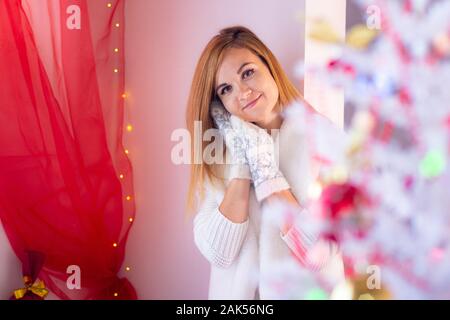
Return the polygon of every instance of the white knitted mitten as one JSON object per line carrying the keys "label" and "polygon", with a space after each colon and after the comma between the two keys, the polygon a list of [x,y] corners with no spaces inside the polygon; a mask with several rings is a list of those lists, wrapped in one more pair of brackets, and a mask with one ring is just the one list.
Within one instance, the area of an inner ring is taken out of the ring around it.
{"label": "white knitted mitten", "polygon": [[245,151],[246,145],[245,139],[237,132],[233,128],[230,122],[230,114],[223,106],[221,102],[214,100],[210,106],[210,113],[217,127],[220,131],[222,136],[224,139],[228,154],[230,158],[230,172],[228,177],[230,180],[235,178],[252,180]]}
{"label": "white knitted mitten", "polygon": [[273,193],[291,188],[279,168],[275,156],[275,145],[272,137],[263,129],[249,122],[243,120],[231,114],[230,121],[233,129],[237,132],[239,136],[244,137],[245,149],[245,154],[250,170],[255,189],[257,200],[261,201]]}

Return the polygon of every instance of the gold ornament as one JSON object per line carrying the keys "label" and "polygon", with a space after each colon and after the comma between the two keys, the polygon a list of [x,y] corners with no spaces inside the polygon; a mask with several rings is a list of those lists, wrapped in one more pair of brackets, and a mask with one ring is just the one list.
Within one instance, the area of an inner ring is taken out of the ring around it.
{"label": "gold ornament", "polygon": [[446,33],[440,33],[436,36],[435,36],[432,42],[434,47],[438,52],[439,54],[444,55],[449,55],[450,53],[450,36]]}
{"label": "gold ornament", "polygon": [[314,22],[309,33],[309,38],[317,41],[329,43],[341,43],[342,39],[337,35],[329,23],[321,19],[318,19],[314,21]]}
{"label": "gold ornament", "polygon": [[[348,33],[346,39],[345,43],[350,47],[354,49],[362,50],[367,48],[374,40],[378,34],[378,31],[367,28],[364,24],[359,24],[352,27]],[[345,44],[342,38],[338,36],[332,27],[329,23],[321,19],[314,20],[314,22],[308,35],[310,39],[322,42],[334,44]]]}
{"label": "gold ornament", "polygon": [[374,40],[378,33],[376,30],[370,29],[366,26],[362,24],[358,24],[351,28],[352,29],[348,32],[347,39],[347,45],[352,48],[361,50],[367,48],[369,45]]}
{"label": "gold ornament", "polygon": [[378,287],[372,283],[370,279],[371,275],[358,275],[351,279],[348,279],[344,282],[336,286],[333,291],[331,295],[331,299],[336,300],[389,300],[393,298],[389,290],[381,282]]}

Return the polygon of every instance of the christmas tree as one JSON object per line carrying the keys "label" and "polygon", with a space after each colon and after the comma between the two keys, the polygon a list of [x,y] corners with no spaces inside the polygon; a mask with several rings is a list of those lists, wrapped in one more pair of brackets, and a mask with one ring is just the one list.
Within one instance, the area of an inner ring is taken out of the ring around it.
{"label": "christmas tree", "polygon": [[[348,32],[346,40],[340,40],[329,34],[330,28],[320,28],[312,35],[316,40],[340,47],[343,51],[342,57],[329,62],[326,68],[311,69],[321,80],[343,89],[345,93],[346,110],[351,121],[346,131],[346,138],[336,141],[319,127],[314,128],[314,135],[319,142],[315,155],[331,165],[323,171],[318,182],[314,185],[308,205],[309,215],[298,222],[309,231],[338,244],[344,261],[347,281],[331,288],[323,287],[319,273],[315,280],[300,284],[301,279],[289,279],[289,268],[284,267],[286,283],[285,289],[298,295],[281,294],[281,298],[339,298],[450,299],[450,170],[448,164],[450,152],[450,21],[450,1],[409,0],[399,1],[361,1],[355,1],[364,13],[369,6],[379,8],[380,20],[372,25],[369,18],[366,25],[356,25]],[[285,118],[301,123],[305,117],[302,106],[296,105],[289,109]],[[283,208],[272,209],[282,218]],[[295,283],[303,287],[295,292]]]}

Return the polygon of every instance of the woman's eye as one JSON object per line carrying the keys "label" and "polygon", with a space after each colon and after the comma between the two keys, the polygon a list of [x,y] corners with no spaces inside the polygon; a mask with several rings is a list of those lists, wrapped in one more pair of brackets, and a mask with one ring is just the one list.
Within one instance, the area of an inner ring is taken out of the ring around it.
{"label": "woman's eye", "polygon": [[243,72],[243,77],[246,78],[247,78],[253,75],[254,73],[254,69],[249,69]]}
{"label": "woman's eye", "polygon": [[221,95],[223,95],[227,93],[229,89],[230,91],[231,87],[232,86],[227,85],[229,86],[225,86],[221,91]]}

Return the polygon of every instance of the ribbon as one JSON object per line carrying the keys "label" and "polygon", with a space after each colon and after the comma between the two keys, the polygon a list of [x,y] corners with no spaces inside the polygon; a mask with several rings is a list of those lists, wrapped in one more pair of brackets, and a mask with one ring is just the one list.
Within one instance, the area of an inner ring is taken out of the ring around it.
{"label": "ribbon", "polygon": [[26,292],[30,292],[38,296],[42,299],[44,299],[47,295],[49,291],[46,289],[45,284],[42,280],[36,280],[33,284],[31,276],[24,276],[23,279],[26,287],[18,289],[14,291],[14,295],[17,300],[21,299],[28,293]]}

